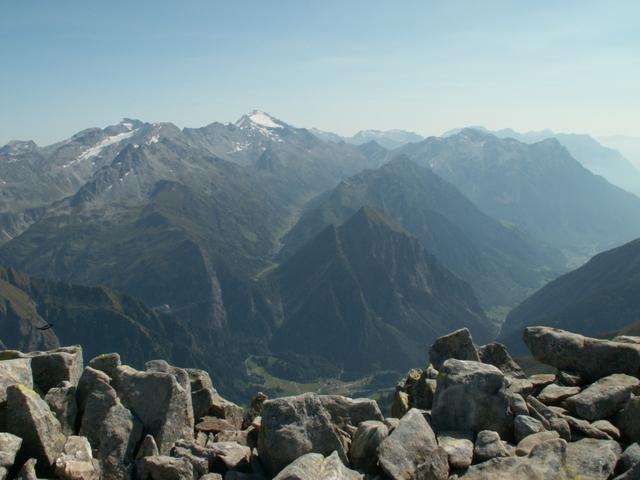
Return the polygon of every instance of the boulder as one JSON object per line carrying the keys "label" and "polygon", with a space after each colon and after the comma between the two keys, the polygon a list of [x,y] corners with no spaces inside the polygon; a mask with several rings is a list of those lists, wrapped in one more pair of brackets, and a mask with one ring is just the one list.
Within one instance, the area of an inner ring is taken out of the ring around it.
{"label": "boulder", "polygon": [[64,435],[72,435],[75,433],[78,410],[76,400],[76,386],[65,380],[58,386],[50,389],[44,398],[52,411],[61,424]]}
{"label": "boulder", "polygon": [[0,432],[0,467],[9,467],[13,466],[18,452],[23,442],[22,438],[6,432]]}
{"label": "boulder", "polygon": [[308,453],[317,453],[328,455],[335,451],[346,464],[348,460],[347,455],[348,447],[344,432],[348,425],[355,426],[366,420],[377,420],[382,421],[383,417],[375,401],[367,399],[350,399],[345,397],[320,395],[308,393],[299,396],[274,399],[265,401],[263,407],[261,425],[258,437],[258,451],[262,462],[269,472],[275,474],[299,457]]}
{"label": "boulder", "polygon": [[177,458],[161,455],[162,456],[143,457],[140,461],[137,471],[137,476],[139,480],[196,480],[196,473],[191,463],[185,458]]}
{"label": "boulder", "polygon": [[331,479],[340,480],[363,480],[363,475],[347,468],[342,462],[337,452],[334,452],[326,458],[323,455],[315,453],[309,453],[300,457],[281,471],[273,480],[327,480]]}
{"label": "boulder", "polygon": [[54,473],[53,465],[63,449],[65,440],[60,423],[56,418],[45,401],[40,398],[36,392],[22,385],[12,385],[7,388],[7,409],[9,413],[6,420],[8,432],[23,439],[23,443],[19,454],[23,459],[31,457],[37,459],[37,470],[39,475],[49,476]]}
{"label": "boulder", "polygon": [[471,465],[473,458],[474,451],[473,432],[462,432],[448,431],[438,433],[437,437],[438,443],[443,450],[447,453],[449,465],[454,469],[466,469]]}
{"label": "boulder", "polygon": [[441,455],[447,458],[446,452],[439,450],[435,434],[425,419],[421,411],[417,409],[411,409],[400,421],[399,426],[385,439],[381,443],[378,450],[379,463],[382,469],[391,480],[410,480],[416,478],[416,472],[419,465],[431,462],[439,464]]}
{"label": "boulder", "polygon": [[110,385],[111,377],[102,371],[87,366],[83,371],[76,388],[77,417],[81,419],[84,414],[87,399],[90,393],[97,389],[104,389],[104,385]]}
{"label": "boulder", "polygon": [[514,416],[521,415],[529,415],[529,409],[527,404],[524,398],[520,394],[512,393],[507,392],[509,402],[509,406],[511,411]]}
{"label": "boulder", "polygon": [[585,420],[576,418],[570,415],[566,415],[562,417],[569,425],[572,432],[578,437],[583,436],[591,438],[598,439],[610,440],[611,438],[607,433],[593,426],[592,424]]}
{"label": "boulder", "polygon": [[419,379],[413,387],[412,395],[411,399],[413,407],[426,410],[430,410],[432,407],[437,385],[437,380],[428,377],[428,371],[424,370]]}
{"label": "boulder", "polygon": [[11,385],[21,384],[33,390],[33,380],[31,368],[31,358],[19,358],[14,359],[4,360],[0,361],[0,404],[5,403],[7,398],[7,388]]}
{"label": "boulder", "polygon": [[153,436],[146,434],[141,444],[136,457],[137,459],[149,456],[158,456],[159,454],[158,449]]}
{"label": "boulder", "polygon": [[190,390],[183,387],[174,374],[170,372],[152,371],[141,372],[128,367],[124,366],[118,368],[118,393],[123,405],[131,411],[143,424],[145,432],[152,434],[162,455],[168,453],[175,441],[179,439],[192,439],[194,426]]}
{"label": "boulder", "polygon": [[402,418],[410,408],[409,403],[409,395],[405,392],[396,389],[390,411],[390,416],[396,418]]}
{"label": "boulder", "polygon": [[[97,455],[102,471],[102,480],[117,480],[125,478],[132,469],[134,464],[134,452],[142,437],[143,427],[140,421],[126,408],[118,400],[108,411],[101,426],[99,437],[100,448]],[[141,451],[145,448],[144,442]],[[154,453],[157,454],[157,448]]]}
{"label": "boulder", "polygon": [[539,401],[548,405],[553,405],[561,402],[562,401],[579,393],[581,389],[578,387],[572,387],[562,386],[555,384],[550,384],[543,388],[537,397]]}
{"label": "boulder", "polygon": [[583,418],[592,421],[606,418],[613,415],[623,408],[630,398],[632,393],[640,384],[640,380],[634,377],[623,374],[612,374],[597,381],[578,394],[569,398],[565,402],[568,408]]}
{"label": "boulder", "polygon": [[62,455],[55,461],[55,471],[58,478],[65,480],[100,480],[100,470],[97,462],[93,459],[91,447],[86,437],[80,436],[69,436],[66,441]]}
{"label": "boulder", "polygon": [[201,432],[208,434],[216,434],[220,432],[233,430],[234,429],[233,425],[226,420],[221,418],[205,416],[195,426],[196,431]]}
{"label": "boulder", "polygon": [[555,367],[559,370],[577,372],[590,382],[615,373],[623,373],[637,376],[640,371],[640,345],[636,344],[617,342],[586,337],[555,328],[538,326],[525,328],[524,341],[533,355],[538,361]]}
{"label": "boulder", "polygon": [[479,432],[476,438],[473,453],[474,458],[477,463],[483,462],[498,457],[504,457],[509,456],[509,452],[507,450],[498,433],[490,430],[484,430]]}
{"label": "boulder", "polygon": [[479,362],[480,358],[472,339],[470,331],[466,328],[463,328],[436,339],[429,351],[429,361],[436,370],[440,370],[446,360],[450,359],[467,360]]}
{"label": "boulder", "polygon": [[46,394],[50,388],[58,386],[61,382],[68,381],[73,385],[77,385],[83,370],[83,363],[82,348],[79,346],[70,346],[44,352],[32,352],[26,355],[31,358],[31,366],[34,382],[42,392]]}
{"label": "boulder", "polygon": [[529,416],[521,415],[517,415],[514,420],[514,432],[515,440],[519,442],[526,437],[533,434],[540,433],[545,431],[544,425],[539,421]]}
{"label": "boulder", "polygon": [[121,365],[121,361],[119,353],[107,353],[105,354],[101,354],[90,360],[88,366],[96,370],[102,371],[112,378],[116,378],[118,369]]}
{"label": "boulder", "polygon": [[248,446],[248,440],[249,434],[252,430],[226,430],[218,432],[215,436],[215,442],[235,442],[241,445]]}
{"label": "boulder", "polygon": [[[80,435],[86,436],[95,453],[100,450],[101,432],[104,423],[108,413],[112,407],[119,403],[116,392],[110,384],[105,379],[106,375],[102,374],[97,376],[92,386],[93,388],[89,391],[84,399],[84,405],[79,432]],[[92,367],[88,367],[85,371],[89,371]],[[102,372],[94,371],[101,374]]]}
{"label": "boulder", "polygon": [[583,386],[586,382],[585,378],[581,375],[577,373],[567,372],[563,371],[559,371],[556,375],[556,379],[557,383],[563,386],[572,387],[578,387]]}
{"label": "boulder", "polygon": [[38,480],[36,472],[36,468],[38,464],[37,459],[33,458],[29,458],[23,465],[18,473],[16,477],[17,480]]}
{"label": "boulder", "polygon": [[619,459],[617,466],[618,471],[622,473],[627,471],[636,465],[640,463],[640,445],[637,443],[633,443],[625,449]]}
{"label": "boulder", "polygon": [[555,431],[546,431],[532,434],[522,439],[518,444],[516,448],[516,456],[526,456],[530,454],[534,447],[544,442],[551,440],[558,439],[560,435]]}
{"label": "boulder", "polygon": [[612,440],[598,440],[589,438],[569,443],[567,447],[567,457],[566,459],[567,471],[576,478],[584,478],[592,480],[605,480],[611,477],[614,473],[615,467],[622,452],[620,445],[616,442]]}
{"label": "boulder", "polygon": [[636,480],[640,479],[640,463],[638,463],[628,470],[620,475],[615,477],[613,480]]}
{"label": "boulder", "polygon": [[230,470],[248,471],[251,459],[251,448],[241,445],[235,442],[217,442],[207,444],[207,448],[211,455],[214,469],[219,472],[224,472]]}
{"label": "boulder", "polygon": [[208,473],[211,466],[211,452],[205,448],[196,444],[192,441],[186,441],[180,440],[175,443],[170,452],[170,456],[185,458],[191,463],[198,477]]}
{"label": "boulder", "polygon": [[620,429],[622,438],[626,440],[629,443],[640,442],[640,396],[632,396],[616,418],[616,426]]}
{"label": "boulder", "polygon": [[349,456],[352,466],[365,472],[376,472],[378,460],[377,451],[380,444],[389,434],[388,428],[382,421],[373,420],[369,421],[361,422],[356,431],[353,437],[349,452]]}
{"label": "boulder", "polygon": [[529,406],[530,413],[544,425],[546,430],[556,430],[560,435],[560,437],[568,441],[571,439],[571,431],[568,423],[563,416],[558,414],[552,409],[541,402],[534,397],[530,396],[526,398]]}
{"label": "boulder", "polygon": [[258,392],[254,397],[251,402],[249,409],[245,413],[243,420],[242,428],[245,429],[249,427],[253,423],[256,418],[261,417],[262,407],[264,403],[268,398],[264,393]]}
{"label": "boulder", "polygon": [[478,349],[479,360],[483,363],[490,364],[498,368],[507,376],[524,379],[526,375],[522,369],[513,359],[508,352],[506,346],[500,343],[495,342],[483,346]]}
{"label": "boulder", "polygon": [[620,440],[620,430],[610,422],[607,420],[599,420],[592,423],[592,427],[593,427],[603,432],[611,437],[611,439],[616,440]]}
{"label": "boulder", "polygon": [[513,417],[510,410],[509,401],[506,391],[506,385],[503,373],[494,366],[477,362],[449,359],[443,365],[439,375],[436,395],[432,412],[432,420],[434,428],[438,431],[448,430],[469,431],[478,432],[484,430],[492,430],[498,432],[501,437],[507,439],[511,437],[513,428]]}

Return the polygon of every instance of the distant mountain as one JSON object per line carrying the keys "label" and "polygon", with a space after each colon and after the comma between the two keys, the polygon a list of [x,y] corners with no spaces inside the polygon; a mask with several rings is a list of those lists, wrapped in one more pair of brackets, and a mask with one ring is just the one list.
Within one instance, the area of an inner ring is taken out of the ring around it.
{"label": "distant mountain", "polygon": [[491,338],[490,326],[469,285],[452,274],[422,248],[419,242],[379,211],[364,206],[340,226],[328,225],[274,272],[280,290],[283,320],[270,343],[275,352],[289,351],[321,356],[348,372],[366,374],[383,367],[401,371],[424,361],[425,348],[437,337],[453,329],[465,326],[471,329],[475,338],[486,340]]}
{"label": "distant mountain", "polygon": [[500,334],[500,340],[506,342],[510,347],[524,349],[521,339],[524,327],[531,325],[547,325],[588,335],[593,335],[620,330],[629,325],[640,322],[640,239],[595,256],[583,266],[551,282],[522,303],[509,314]]}
{"label": "distant mountain", "polygon": [[485,212],[495,218],[518,227],[540,240],[562,249],[578,261],[597,252],[623,243],[640,236],[640,198],[614,186],[585,168],[555,139],[549,139],[529,145],[510,138],[501,139],[493,135],[473,129],[464,129],[460,133],[442,138],[431,137],[420,143],[408,145],[398,150],[421,164],[428,166],[457,187]]}
{"label": "distant mountain", "polygon": [[428,169],[417,165],[405,157],[399,157],[380,168],[363,172],[344,181],[332,191],[322,195],[312,201],[296,224],[285,236],[281,257],[288,257],[329,225],[340,225],[362,207],[367,206],[383,211],[421,241],[423,246],[449,269],[472,286],[484,307],[513,305],[541,286],[562,265],[561,255],[541,247],[516,230],[506,227],[484,214],[455,188]]}
{"label": "distant mountain", "polygon": [[368,130],[360,131],[350,137],[341,136],[334,133],[324,131],[316,129],[310,129],[312,133],[323,140],[336,143],[343,142],[355,145],[361,145],[373,141],[385,148],[391,150],[407,144],[421,141],[425,138],[413,132],[398,129],[382,131],[378,130]]}
{"label": "distant mountain", "polygon": [[596,138],[600,143],[610,148],[618,150],[623,156],[631,161],[637,169],[640,169],[640,137],[617,135],[615,136],[600,136]]}

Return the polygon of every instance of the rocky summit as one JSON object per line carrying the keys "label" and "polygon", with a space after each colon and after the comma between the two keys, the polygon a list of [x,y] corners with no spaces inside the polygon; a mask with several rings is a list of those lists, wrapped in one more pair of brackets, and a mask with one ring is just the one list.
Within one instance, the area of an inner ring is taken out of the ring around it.
{"label": "rocky summit", "polygon": [[311,393],[272,399],[261,393],[245,408],[221,397],[207,371],[170,365],[164,360],[147,361],[143,371],[122,364],[117,353],[104,354],[85,362],[81,346],[70,346],[42,352],[0,351],[0,478],[83,480],[436,480],[552,479],[627,480],[640,479],[640,337],[599,340],[548,327],[529,327],[523,337],[536,360],[556,369],[554,374],[527,375],[502,344],[476,346],[468,330],[462,329],[439,338],[430,346],[428,367],[412,370],[397,384],[390,412],[383,412],[375,400]]}

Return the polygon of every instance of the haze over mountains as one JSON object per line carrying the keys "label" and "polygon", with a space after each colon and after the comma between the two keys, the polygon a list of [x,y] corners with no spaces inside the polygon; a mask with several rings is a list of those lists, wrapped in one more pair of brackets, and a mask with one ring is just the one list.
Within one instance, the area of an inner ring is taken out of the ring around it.
{"label": "haze over mountains", "polygon": [[[92,332],[115,321],[123,335],[132,335],[131,351],[161,352],[179,363],[188,349],[194,352],[188,363],[214,368],[232,397],[241,399],[251,382],[244,361],[260,358],[307,381],[340,371],[354,378],[378,372],[382,357],[386,367],[398,372],[418,364],[427,344],[450,330],[467,326],[481,342],[494,338],[506,313],[550,281],[596,253],[640,238],[640,199],[594,173],[600,166],[617,165],[620,158],[588,138],[574,137],[517,140],[504,132],[496,134],[469,128],[447,136],[426,138],[402,131],[365,131],[347,139],[290,125],[263,112],[253,111],[233,123],[213,123],[201,128],[179,128],[169,123],[149,123],[128,119],[103,129],[90,128],[54,145],[40,147],[31,142],[13,142],[0,149],[0,265],[4,265],[5,309],[0,325],[0,339],[9,348],[50,347],[53,337],[40,338],[32,324],[54,320],[62,342],[91,342]],[[609,152],[612,157],[573,158],[581,144],[590,152]],[[180,340],[171,347],[171,322],[180,330]],[[94,302],[99,309],[85,320],[77,312],[89,312]],[[27,325],[17,337],[8,334],[17,324]],[[132,353],[132,363],[144,360]],[[206,349],[215,344],[215,355]]]}

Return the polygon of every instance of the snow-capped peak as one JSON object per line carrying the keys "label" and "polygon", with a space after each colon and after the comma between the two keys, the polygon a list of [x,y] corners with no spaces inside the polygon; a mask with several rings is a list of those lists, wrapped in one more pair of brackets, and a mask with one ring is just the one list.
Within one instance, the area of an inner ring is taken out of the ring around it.
{"label": "snow-capped peak", "polygon": [[236,122],[236,126],[243,128],[254,126],[265,127],[263,128],[274,129],[284,128],[285,125],[280,121],[266,113],[258,110],[254,110],[250,114],[245,115]]}

